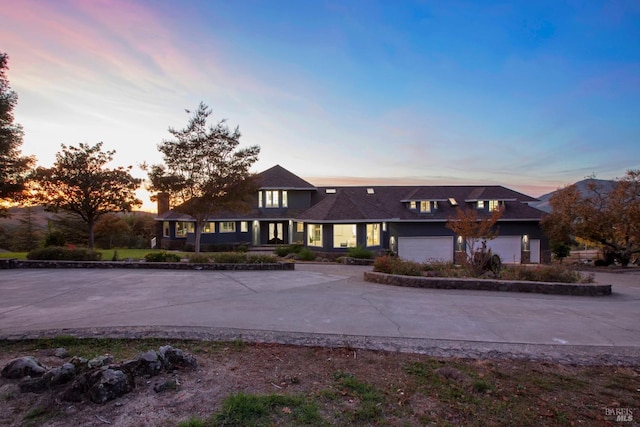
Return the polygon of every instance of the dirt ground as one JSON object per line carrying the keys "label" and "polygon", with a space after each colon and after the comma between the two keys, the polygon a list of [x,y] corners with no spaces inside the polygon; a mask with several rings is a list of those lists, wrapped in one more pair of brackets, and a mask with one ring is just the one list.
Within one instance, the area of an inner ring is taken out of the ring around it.
{"label": "dirt ground", "polygon": [[[139,379],[133,392],[101,406],[90,402],[72,403],[59,401],[55,391],[42,394],[19,393],[17,380],[0,379],[0,426],[173,426],[192,417],[208,419],[219,410],[225,398],[234,393],[257,394],[281,394],[301,396],[317,405],[320,420],[310,424],[317,425],[621,425],[607,419],[608,408],[630,408],[640,418],[640,367],[572,367],[539,362],[443,359],[435,359],[428,356],[348,349],[336,349],[263,344],[187,342],[170,344],[194,355],[200,365],[195,371],[185,370],[162,376]],[[0,369],[15,357],[33,355],[48,367],[58,366],[67,361],[52,356],[52,350],[5,342],[0,347]],[[299,425],[299,420],[288,418],[290,409],[282,406],[273,417],[256,425]],[[116,363],[134,355],[140,346],[126,346],[117,350]],[[176,380],[177,388],[159,393],[154,391],[154,386],[168,379]],[[147,349],[158,348],[153,342]],[[375,403],[365,408],[366,401]]]}

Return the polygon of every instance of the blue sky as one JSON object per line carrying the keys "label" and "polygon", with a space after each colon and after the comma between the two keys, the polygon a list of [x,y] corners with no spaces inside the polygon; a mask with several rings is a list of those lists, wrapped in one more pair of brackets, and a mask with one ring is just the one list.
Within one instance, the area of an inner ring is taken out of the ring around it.
{"label": "blue sky", "polygon": [[24,153],[37,155],[40,164],[50,165],[61,145],[104,142],[105,149],[115,149],[117,164],[160,163],[156,145],[168,136],[167,127],[183,128],[189,118],[184,109],[194,109],[201,100],[213,108],[213,117],[241,127],[243,145],[259,144],[262,149],[256,172],[279,164],[315,184],[500,184],[537,196],[593,174],[600,178],[613,178],[640,167],[640,1],[545,2],[437,1],[122,1],[118,0],[72,1],[0,0],[0,50],[10,54],[10,82],[20,97],[15,119],[25,127]]}

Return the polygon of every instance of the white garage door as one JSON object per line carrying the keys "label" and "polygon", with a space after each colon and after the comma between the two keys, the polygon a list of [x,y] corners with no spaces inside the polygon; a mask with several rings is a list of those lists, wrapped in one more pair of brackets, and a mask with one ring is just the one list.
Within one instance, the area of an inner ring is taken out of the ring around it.
{"label": "white garage door", "polygon": [[492,252],[499,255],[503,263],[521,263],[521,236],[501,236],[503,237],[498,237],[492,240],[487,241],[487,247],[491,249]]}
{"label": "white garage door", "polygon": [[453,237],[398,237],[398,254],[401,258],[418,262],[437,261],[441,261],[452,262],[454,249],[453,242]]}

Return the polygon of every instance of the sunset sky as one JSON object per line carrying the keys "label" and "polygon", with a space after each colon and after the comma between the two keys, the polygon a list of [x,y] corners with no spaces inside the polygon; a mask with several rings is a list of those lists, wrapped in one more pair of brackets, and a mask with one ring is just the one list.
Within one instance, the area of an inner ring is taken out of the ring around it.
{"label": "sunset sky", "polygon": [[[160,163],[156,145],[168,136],[167,127],[184,128],[191,110],[202,100],[213,109],[213,118],[241,128],[243,145],[260,144],[262,151],[255,172],[279,164],[315,184],[502,184],[535,197],[593,174],[602,179],[620,177],[629,169],[640,168],[640,1],[547,1],[497,2],[486,1],[296,0],[249,1],[0,0],[0,51],[10,54],[8,78],[19,97],[15,120],[26,130],[22,153],[37,155],[39,165],[50,166],[61,145],[104,142],[104,149],[116,149],[116,164]],[[146,176],[136,166],[135,176]]]}

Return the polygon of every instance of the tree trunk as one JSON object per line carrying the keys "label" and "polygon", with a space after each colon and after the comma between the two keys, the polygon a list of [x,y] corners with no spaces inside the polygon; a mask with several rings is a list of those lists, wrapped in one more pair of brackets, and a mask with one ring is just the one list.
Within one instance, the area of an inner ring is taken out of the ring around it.
{"label": "tree trunk", "polygon": [[92,219],[91,218],[88,222],[89,234],[89,249],[92,250],[94,249],[94,229],[95,221]]}
{"label": "tree trunk", "polygon": [[196,221],[195,228],[195,237],[194,248],[195,254],[199,254],[200,252],[200,240],[204,223],[199,222],[201,221]]}

